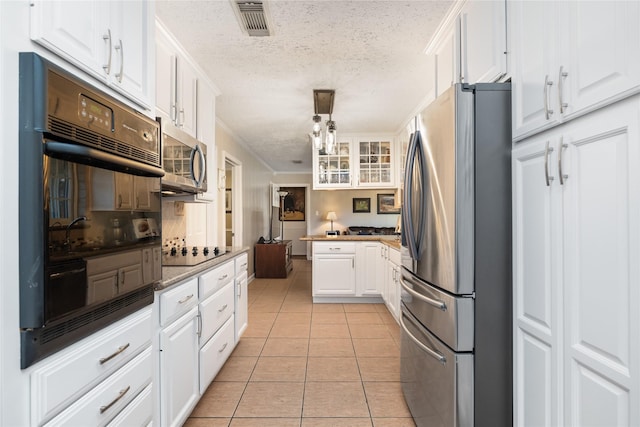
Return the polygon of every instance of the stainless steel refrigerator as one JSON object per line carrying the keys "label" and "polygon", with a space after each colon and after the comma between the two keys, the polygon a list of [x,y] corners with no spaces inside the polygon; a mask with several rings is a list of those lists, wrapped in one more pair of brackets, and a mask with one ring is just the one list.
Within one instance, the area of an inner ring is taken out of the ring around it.
{"label": "stainless steel refrigerator", "polygon": [[421,124],[411,138],[407,154],[402,224],[401,382],[406,401],[417,425],[433,427],[472,426],[512,426],[511,211],[511,122],[510,83],[468,85],[456,84],[440,96],[421,113]]}

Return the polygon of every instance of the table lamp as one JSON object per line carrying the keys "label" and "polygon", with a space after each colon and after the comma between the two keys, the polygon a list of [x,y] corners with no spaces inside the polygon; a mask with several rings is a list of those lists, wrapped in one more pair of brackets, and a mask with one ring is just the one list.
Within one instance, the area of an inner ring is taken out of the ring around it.
{"label": "table lamp", "polygon": [[333,221],[337,220],[337,217],[335,212],[333,211],[329,211],[327,214],[326,220],[332,221],[331,222],[331,229],[332,233],[334,231],[333,226]]}

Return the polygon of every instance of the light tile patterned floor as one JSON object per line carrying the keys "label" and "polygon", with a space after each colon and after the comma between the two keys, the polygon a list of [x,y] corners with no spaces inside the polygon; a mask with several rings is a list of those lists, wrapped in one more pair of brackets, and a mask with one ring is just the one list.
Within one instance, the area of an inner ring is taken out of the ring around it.
{"label": "light tile patterned floor", "polygon": [[415,427],[403,398],[399,380],[399,353],[400,331],[396,322],[383,304],[313,304],[311,297],[311,262],[294,258],[294,269],[287,279],[255,279],[249,286],[249,326],[232,354],[185,423],[185,427],[251,427]]}

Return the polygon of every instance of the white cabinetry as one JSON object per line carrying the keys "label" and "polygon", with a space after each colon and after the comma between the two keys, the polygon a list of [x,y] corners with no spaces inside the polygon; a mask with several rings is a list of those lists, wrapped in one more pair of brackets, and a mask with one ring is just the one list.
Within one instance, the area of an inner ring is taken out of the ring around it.
{"label": "white cabinetry", "polygon": [[614,104],[520,143],[513,152],[514,216],[514,353],[515,374],[514,403],[516,425],[640,425],[640,411],[634,403],[640,391],[640,338],[635,327],[640,323],[640,270],[636,261],[640,256],[640,199],[636,196],[640,190],[640,101],[637,96]]}
{"label": "white cabinetry", "polygon": [[357,295],[368,295],[381,296],[384,280],[384,270],[385,246],[378,242],[357,242],[356,247],[356,252],[357,272],[356,276],[357,284]]}
{"label": "white cabinetry", "polygon": [[507,73],[506,20],[506,0],[468,0],[453,7],[427,49],[427,54],[433,61],[433,78],[435,82],[436,96],[440,95],[455,83],[468,83],[491,82],[499,80]]}
{"label": "white cabinetry", "polygon": [[198,76],[195,65],[191,61],[183,52],[181,48],[162,24],[156,19],[156,107],[176,126],[182,129],[193,137],[197,137],[197,104]]}
{"label": "white cabinetry", "polygon": [[392,136],[377,135],[371,136],[340,137],[335,154],[328,154],[323,150],[313,150],[313,184],[315,189],[364,188],[389,188],[394,186],[398,167],[397,150]]}
{"label": "white cabinetry", "polygon": [[339,242],[313,242],[312,286],[314,302],[316,302],[316,297],[327,296],[356,296],[356,273],[355,275],[356,248],[355,243]]}
{"label": "white cabinetry", "polygon": [[87,304],[93,304],[110,299],[119,294],[124,294],[140,287],[145,283],[143,279],[143,270],[142,253],[139,249],[117,254],[91,258],[87,260]]}
{"label": "white cabinetry", "polygon": [[151,248],[142,249],[142,274],[144,283],[151,283],[162,279],[162,247],[155,247]]}
{"label": "white cabinetry", "polygon": [[513,79],[513,134],[515,139],[521,139],[575,117],[582,115],[640,91],[640,28],[637,24],[640,20],[640,6],[639,2],[613,1],[558,2],[528,2],[514,1],[509,3],[509,13]]}
{"label": "white cabinetry", "polygon": [[383,297],[386,305],[390,313],[398,320],[400,315],[400,281],[401,269],[400,254],[399,250],[391,247],[387,247],[387,257],[385,275],[385,290]]}
{"label": "white cabinetry", "polygon": [[248,278],[247,274],[248,260],[247,254],[245,253],[235,258],[236,290],[235,315],[235,338],[236,344],[240,339],[240,338],[248,326]]}
{"label": "white cabinetry", "polygon": [[152,99],[153,83],[152,72],[154,39],[153,34],[153,24],[154,8],[152,2],[144,1],[48,1],[36,0],[31,3],[31,38],[75,65],[112,87],[148,110],[152,109]]}
{"label": "white cabinetry", "polygon": [[[31,375],[31,419],[34,425],[104,425],[121,412],[132,411],[135,397],[145,389],[151,389],[152,372],[151,349],[151,308],[145,308],[79,342],[68,347],[36,365]],[[144,418],[147,424],[150,420],[149,411]]]}
{"label": "white cabinetry", "polygon": [[123,173],[93,167],[92,172],[91,205],[94,210],[127,210],[146,211],[151,209],[151,192],[160,192],[160,178],[155,178],[141,177]]}
{"label": "white cabinetry", "polygon": [[199,329],[198,306],[198,278],[193,278],[184,283],[170,289],[159,296],[160,323],[162,328],[159,335],[160,373],[160,420],[159,425],[168,426],[182,425],[200,397],[198,361],[199,355],[198,335]]}

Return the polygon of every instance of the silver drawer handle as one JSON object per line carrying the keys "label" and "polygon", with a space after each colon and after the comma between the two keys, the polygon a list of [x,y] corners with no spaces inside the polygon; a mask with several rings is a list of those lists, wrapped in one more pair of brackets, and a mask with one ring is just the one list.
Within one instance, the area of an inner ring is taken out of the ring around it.
{"label": "silver drawer handle", "polygon": [[342,249],[338,247],[336,248],[332,248],[330,247],[329,250],[331,251],[340,250]]}
{"label": "silver drawer handle", "polygon": [[442,301],[437,300],[430,298],[418,293],[412,289],[407,286],[401,277],[400,283],[404,290],[405,290],[414,297],[431,305],[443,311],[447,310],[446,304]]}
{"label": "silver drawer handle", "polygon": [[241,269],[245,269],[247,267],[247,263],[243,263],[240,267]]}
{"label": "silver drawer handle", "polygon": [[410,339],[423,350],[423,351],[443,364],[446,364],[446,358],[440,353],[436,351],[429,348],[419,341],[416,337],[411,334],[404,323],[401,315],[400,320],[401,326]]}
{"label": "silver drawer handle", "polygon": [[110,403],[108,405],[102,406],[100,408],[100,414],[102,414],[110,408],[116,403],[130,390],[131,386],[127,386],[126,388],[120,391],[118,396]]}
{"label": "silver drawer handle", "polygon": [[228,345],[228,343],[225,343],[220,350],[217,351],[220,353],[221,353],[225,350]]}
{"label": "silver drawer handle", "polygon": [[222,280],[226,279],[228,276],[228,274],[224,274],[223,276],[219,277],[218,281],[219,279],[219,281]]}
{"label": "silver drawer handle", "polygon": [[222,312],[228,307],[228,304],[225,304],[225,305],[221,307],[221,308],[217,311]]}
{"label": "silver drawer handle", "polygon": [[189,295],[183,299],[177,302],[180,304],[182,304],[186,302],[192,298],[193,298],[194,294],[191,294]]}
{"label": "silver drawer handle", "polygon": [[120,347],[112,354],[106,357],[99,359],[99,362],[101,365],[112,359],[126,350],[130,345],[130,343],[128,343]]}

